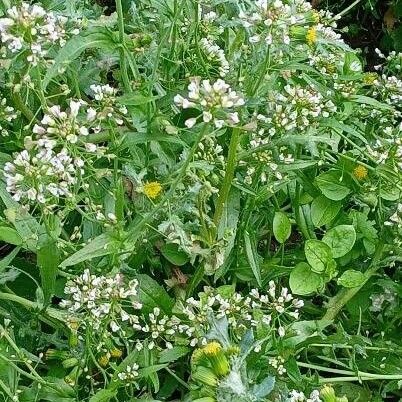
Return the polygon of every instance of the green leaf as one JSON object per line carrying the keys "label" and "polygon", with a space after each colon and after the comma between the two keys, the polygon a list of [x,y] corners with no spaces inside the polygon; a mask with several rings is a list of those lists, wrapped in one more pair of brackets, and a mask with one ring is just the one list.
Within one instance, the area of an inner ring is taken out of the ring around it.
{"label": "green leaf", "polygon": [[275,213],[273,221],[273,232],[276,239],[279,243],[283,244],[290,237],[291,231],[291,224],[289,219],[286,214],[280,211],[279,211]]}
{"label": "green leaf", "polygon": [[183,346],[176,346],[171,349],[166,349],[161,352],[159,358],[159,363],[169,363],[177,360],[182,357],[186,355],[190,352],[190,348]]}
{"label": "green leaf", "polygon": [[261,275],[259,263],[259,257],[256,251],[256,248],[254,244],[252,244],[249,233],[246,230],[244,233],[244,239],[247,258],[250,265],[255,278],[259,286],[262,286]]}
{"label": "green leaf", "polygon": [[43,81],[43,87],[45,90],[53,78],[62,73],[67,66],[78,57],[87,49],[105,49],[111,51],[116,51],[118,46],[114,39],[112,33],[108,30],[100,27],[90,31],[84,32],[81,34],[70,39],[58,53],[53,63],[50,68],[48,68]]}
{"label": "green leaf", "polygon": [[161,286],[152,278],[145,274],[141,274],[137,276],[139,283],[139,299],[143,305],[142,310],[146,313],[151,312],[155,307],[159,307],[161,311],[165,314],[169,315],[171,312],[174,304],[174,300],[169,296],[165,289]]}
{"label": "green leaf", "polygon": [[6,256],[2,259],[0,261],[0,273],[6,269],[8,267],[19,252],[20,251],[20,247],[16,247]]}
{"label": "green leaf", "polygon": [[271,393],[274,388],[275,384],[275,377],[269,376],[262,380],[262,382],[253,386],[252,391],[253,395],[257,398],[257,400],[264,398],[269,394]]}
{"label": "green leaf", "polygon": [[161,252],[164,257],[170,262],[174,265],[180,266],[184,265],[189,261],[189,257],[188,256],[184,251],[180,250],[178,245],[174,243],[165,243],[161,248]]}
{"label": "green leaf", "polygon": [[39,267],[41,279],[42,288],[43,290],[45,303],[49,303],[52,295],[54,294],[55,284],[59,262],[59,252],[56,241],[50,240],[38,250],[37,255],[37,263]]}
{"label": "green leaf", "polygon": [[316,183],[319,188],[326,197],[330,199],[335,201],[339,201],[343,199],[350,193],[350,189],[344,184],[342,172],[337,170],[331,170],[321,174],[316,178]]}
{"label": "green leaf", "polygon": [[310,265],[304,262],[300,262],[290,273],[289,283],[292,293],[299,295],[307,295],[316,292],[323,284],[323,278],[318,274],[311,269]]}
{"label": "green leaf", "polygon": [[36,219],[29,214],[21,205],[12,198],[5,188],[4,182],[0,181],[0,197],[7,208],[3,211],[8,220],[14,227],[23,241],[23,245],[31,251],[36,252],[39,242],[46,241],[47,235],[43,226],[38,223]]}
{"label": "green leaf", "polygon": [[365,282],[366,278],[364,274],[364,273],[354,270],[346,270],[338,279],[338,284],[344,287],[349,288],[353,288],[361,286]]}
{"label": "green leaf", "polygon": [[93,258],[108,255],[116,251],[117,247],[119,244],[112,236],[110,233],[105,233],[98,236],[92,240],[81,249],[63,261],[59,266],[63,268],[69,266],[75,265],[82,262],[93,259]]}
{"label": "green leaf", "polygon": [[321,195],[314,199],[311,205],[311,218],[313,223],[315,227],[320,227],[324,225],[329,224],[336,216],[339,212],[343,204],[339,201],[334,201],[329,199],[323,195]]}
{"label": "green leaf", "polygon": [[19,246],[23,242],[21,238],[16,230],[12,228],[4,226],[3,226],[1,227],[0,228],[0,241]]}
{"label": "green leaf", "polygon": [[328,265],[332,259],[332,255],[331,248],[326,244],[321,241],[313,239],[310,239],[305,242],[305,252],[306,258],[311,267],[313,272],[321,273],[325,271]]}
{"label": "green leaf", "polygon": [[350,225],[340,225],[333,228],[326,233],[323,238],[322,241],[328,245],[332,250],[333,258],[339,258],[343,256],[349,252],[353,247],[355,243],[356,239],[356,232],[354,226]]}
{"label": "green leaf", "polygon": [[138,106],[146,104],[158,99],[160,97],[158,96],[147,96],[137,93],[133,93],[129,94],[126,94],[122,96],[120,96],[117,100],[119,103],[128,106]]}
{"label": "green leaf", "polygon": [[89,402],[107,402],[117,395],[117,390],[109,389],[102,389],[99,391],[89,399]]}

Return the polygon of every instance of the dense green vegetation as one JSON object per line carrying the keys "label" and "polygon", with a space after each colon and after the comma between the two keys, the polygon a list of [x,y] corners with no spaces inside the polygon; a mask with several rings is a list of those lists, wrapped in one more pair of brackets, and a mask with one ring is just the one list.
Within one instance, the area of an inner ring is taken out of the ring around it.
{"label": "dense green vegetation", "polygon": [[401,286],[402,234],[402,61],[401,2],[359,1],[251,0],[145,0],[129,1],[47,0],[40,2],[0,1],[0,173],[0,402],[132,402],[136,401],[235,402],[373,402],[402,400]]}

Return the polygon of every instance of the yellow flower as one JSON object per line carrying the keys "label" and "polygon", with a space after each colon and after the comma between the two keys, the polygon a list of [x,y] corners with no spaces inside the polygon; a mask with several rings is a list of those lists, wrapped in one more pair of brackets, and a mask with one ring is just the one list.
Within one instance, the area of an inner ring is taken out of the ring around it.
{"label": "yellow flower", "polygon": [[311,46],[312,45],[316,42],[317,38],[317,34],[316,29],[315,27],[310,27],[307,32],[306,37],[307,44]]}
{"label": "yellow flower", "polygon": [[208,356],[212,356],[216,355],[221,351],[222,347],[218,342],[214,341],[209,343],[203,348],[204,353]]}
{"label": "yellow flower", "polygon": [[100,366],[105,367],[108,365],[109,361],[109,357],[107,355],[103,355],[98,359],[98,364],[99,362]]}
{"label": "yellow flower", "polygon": [[363,180],[367,177],[368,173],[368,172],[367,168],[361,165],[359,165],[355,167],[353,171],[353,175],[359,180]]}
{"label": "yellow flower", "polygon": [[115,348],[113,348],[110,352],[111,357],[115,358],[119,358],[121,357],[123,353],[121,349]]}
{"label": "yellow flower", "polygon": [[213,369],[215,374],[219,376],[224,376],[228,374],[230,370],[229,363],[221,346],[218,342],[214,341],[209,343],[202,349],[205,355],[209,360]]}
{"label": "yellow flower", "polygon": [[160,183],[156,181],[152,181],[154,182],[148,182],[144,184],[143,188],[143,192],[148,198],[153,199],[157,197],[161,192],[162,191],[162,187]]}

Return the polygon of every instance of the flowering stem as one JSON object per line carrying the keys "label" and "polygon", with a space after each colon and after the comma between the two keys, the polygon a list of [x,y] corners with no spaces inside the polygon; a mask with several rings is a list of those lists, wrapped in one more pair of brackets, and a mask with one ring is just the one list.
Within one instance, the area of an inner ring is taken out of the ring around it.
{"label": "flowering stem", "polygon": [[318,382],[321,384],[329,383],[342,382],[355,382],[379,380],[402,380],[402,375],[387,375],[373,374],[361,372],[357,372],[361,375],[357,376],[332,377],[330,378],[320,378]]}
{"label": "flowering stem", "polygon": [[124,87],[126,91],[131,92],[130,88],[130,84],[127,71],[127,67],[125,55],[125,37],[124,18],[121,0],[116,0],[116,7],[118,18],[119,39],[120,43],[119,54],[120,52],[120,69],[122,77]]}
{"label": "flowering stem", "polygon": [[234,176],[236,164],[236,153],[239,140],[240,136],[240,128],[234,128],[232,134],[230,141],[225,175],[223,183],[221,189],[220,189],[216,207],[213,219],[215,226],[215,231],[218,226],[226,203],[228,198]]}
{"label": "flowering stem", "polygon": [[4,300],[13,301],[24,306],[25,308],[30,309],[37,307],[36,303],[29,300],[21,297],[17,295],[10,293],[8,293],[0,292],[0,300]]}
{"label": "flowering stem", "polygon": [[341,17],[347,13],[354,7],[359,3],[360,3],[361,0],[355,0],[354,2],[347,7],[342,11],[336,15],[336,19],[337,19]]}

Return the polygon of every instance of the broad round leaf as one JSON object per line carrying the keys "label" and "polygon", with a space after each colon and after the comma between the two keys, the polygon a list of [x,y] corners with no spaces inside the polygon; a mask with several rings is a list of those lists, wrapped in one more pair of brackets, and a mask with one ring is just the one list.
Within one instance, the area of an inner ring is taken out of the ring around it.
{"label": "broad round leaf", "polygon": [[365,276],[362,272],[354,270],[347,270],[340,276],[337,283],[347,288],[353,288],[361,286],[365,281],[366,280]]}
{"label": "broad round leaf", "polygon": [[278,211],[280,212],[276,212],[274,217],[273,224],[273,232],[276,239],[279,243],[283,243],[290,237],[291,231],[291,224],[289,219],[285,213]]}
{"label": "broad round leaf", "polygon": [[290,274],[289,283],[291,290],[294,294],[301,295],[307,295],[317,291],[321,287],[323,283],[323,278],[318,274],[312,271],[311,267],[306,262],[301,262],[292,270]]}
{"label": "broad round leaf", "polygon": [[350,189],[346,185],[343,180],[343,176],[342,172],[336,170],[332,170],[327,172],[323,173],[316,178],[316,183],[319,188],[324,195],[328,198],[335,201],[339,201],[343,199],[350,193]]}
{"label": "broad round leaf", "polygon": [[334,201],[329,199],[323,195],[321,195],[314,199],[311,205],[311,218],[313,223],[315,227],[320,227],[330,223],[340,211],[342,203],[338,201]]}
{"label": "broad round leaf", "polygon": [[324,236],[322,240],[325,243],[332,249],[332,254],[334,258],[339,258],[347,254],[353,247],[355,243],[356,239],[356,232],[353,225],[339,225],[329,230]]}
{"label": "broad round leaf", "polygon": [[306,258],[311,267],[314,272],[321,273],[325,271],[328,265],[332,259],[332,255],[330,247],[326,244],[318,240],[310,239],[305,242],[305,252]]}
{"label": "broad round leaf", "polygon": [[166,243],[162,246],[161,251],[162,255],[170,262],[174,265],[180,266],[184,265],[189,261],[189,257],[188,256],[184,251],[180,250],[177,244],[173,243]]}

